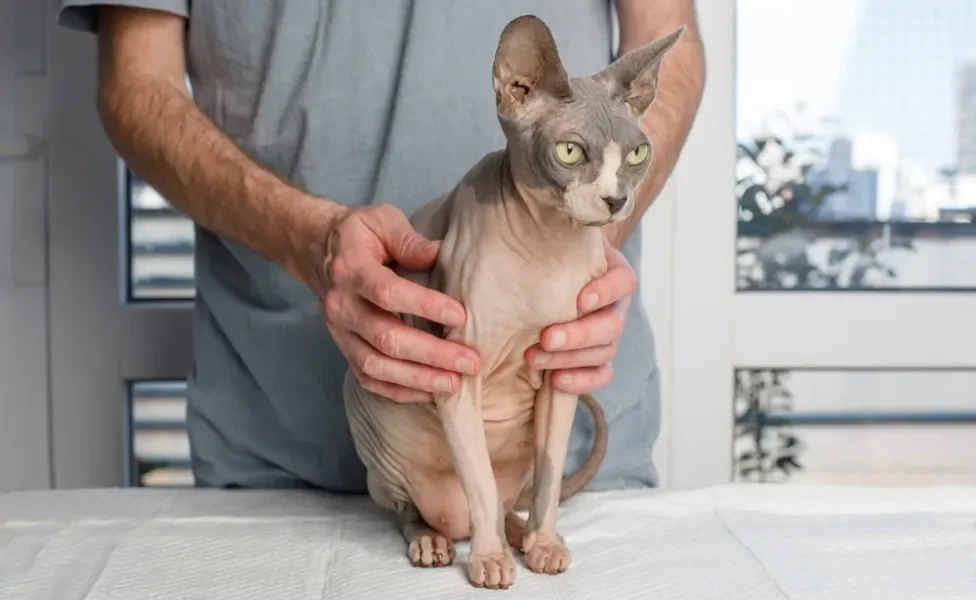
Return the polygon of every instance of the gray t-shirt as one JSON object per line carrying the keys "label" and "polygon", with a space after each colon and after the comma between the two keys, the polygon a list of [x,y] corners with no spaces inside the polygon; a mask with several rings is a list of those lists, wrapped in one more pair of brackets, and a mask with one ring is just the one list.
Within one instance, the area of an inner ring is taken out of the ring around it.
{"label": "gray t-shirt", "polygon": [[[524,12],[538,15],[551,27],[567,70],[574,75],[592,74],[612,60],[613,15],[610,0],[244,0],[63,0],[58,22],[67,27],[93,31],[97,4],[131,5],[171,12],[188,18],[188,70],[195,99],[202,111],[256,161],[305,190],[351,206],[390,202],[408,213],[450,187],[485,154],[505,145],[494,110],[490,71],[499,36],[506,23]],[[200,228],[196,230],[194,344],[193,368],[190,374],[187,422],[194,471],[199,486],[317,487],[338,491],[365,491],[365,471],[353,448],[341,395],[346,362],[327,332],[315,296],[278,267],[240,245]],[[650,452],[659,430],[659,384],[651,331],[638,293],[633,300],[614,365],[614,383],[596,393],[610,423],[608,456],[590,490],[656,485]],[[581,407],[575,422],[566,471],[576,470],[592,443],[592,420]],[[625,243],[624,253],[639,273],[640,231]]]}

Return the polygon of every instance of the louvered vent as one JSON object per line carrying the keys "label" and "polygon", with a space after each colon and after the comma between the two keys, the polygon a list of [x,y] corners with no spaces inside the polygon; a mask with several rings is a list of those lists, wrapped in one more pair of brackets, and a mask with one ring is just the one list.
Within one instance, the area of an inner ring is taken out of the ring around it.
{"label": "louvered vent", "polygon": [[194,285],[194,234],[192,222],[174,209],[152,188],[134,174],[130,174],[130,260],[129,269],[130,281],[129,290],[130,298],[137,301],[168,300],[192,300],[195,294]]}
{"label": "louvered vent", "polygon": [[189,445],[185,427],[186,403],[186,383],[173,381],[141,381],[131,384],[129,398],[130,405],[129,474],[129,485],[144,487],[179,487],[192,486],[193,480],[190,468]]}

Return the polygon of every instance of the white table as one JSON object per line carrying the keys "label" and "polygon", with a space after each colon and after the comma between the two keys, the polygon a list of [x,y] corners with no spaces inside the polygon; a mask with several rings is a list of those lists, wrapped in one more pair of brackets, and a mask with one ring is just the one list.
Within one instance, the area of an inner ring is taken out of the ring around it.
{"label": "white table", "polygon": [[560,576],[535,575],[519,565],[516,584],[506,592],[470,588],[462,569],[468,546],[462,543],[456,565],[441,569],[414,569],[408,564],[401,539],[392,522],[363,499],[290,492],[116,490],[0,493],[0,599],[190,599],[211,600],[359,598],[399,600],[452,598],[629,599],[951,600],[976,599],[976,488],[875,489],[768,486],[727,486],[688,492],[620,492],[582,495],[566,503],[561,514],[562,529],[574,553],[574,566]]}

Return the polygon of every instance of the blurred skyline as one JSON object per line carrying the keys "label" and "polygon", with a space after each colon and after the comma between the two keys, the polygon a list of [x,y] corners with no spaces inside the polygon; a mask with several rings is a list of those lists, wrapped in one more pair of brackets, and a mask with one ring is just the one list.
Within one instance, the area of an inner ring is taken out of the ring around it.
{"label": "blurred skyline", "polygon": [[765,116],[777,108],[790,113],[801,101],[812,116],[836,118],[836,133],[848,137],[861,133],[882,133],[895,138],[901,158],[920,163],[933,170],[956,166],[959,70],[968,62],[976,62],[976,2],[970,0],[741,0],[737,1],[737,136],[745,137],[756,132]]}

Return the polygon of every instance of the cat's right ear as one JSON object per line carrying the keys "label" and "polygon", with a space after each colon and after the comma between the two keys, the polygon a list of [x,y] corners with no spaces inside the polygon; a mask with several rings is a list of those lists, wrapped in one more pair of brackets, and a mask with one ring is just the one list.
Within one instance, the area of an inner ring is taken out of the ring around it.
{"label": "cat's right ear", "polygon": [[668,35],[653,41],[619,58],[594,77],[606,86],[615,100],[625,103],[635,116],[640,117],[646,112],[656,98],[660,69],[663,58],[674,46],[686,30],[686,26],[682,26]]}
{"label": "cat's right ear", "polygon": [[523,15],[511,21],[502,32],[495,57],[493,71],[493,86],[495,91],[497,108],[500,115],[511,117],[517,116],[522,108],[539,96],[544,95],[561,100],[571,97],[569,78],[561,62],[552,34],[543,21],[533,15]]}

